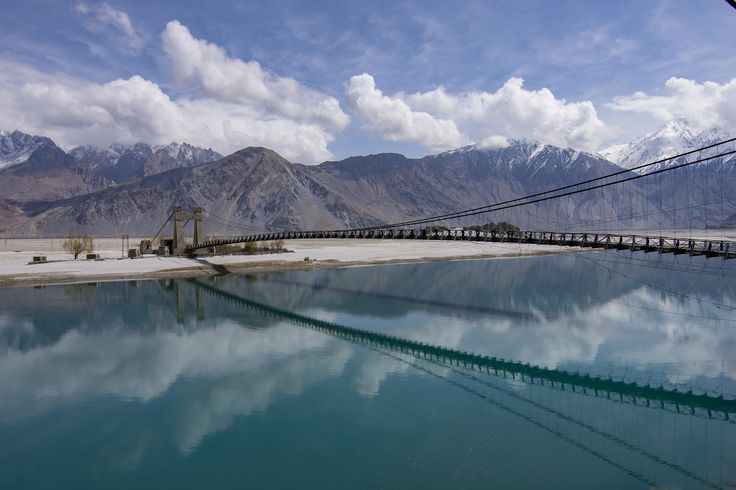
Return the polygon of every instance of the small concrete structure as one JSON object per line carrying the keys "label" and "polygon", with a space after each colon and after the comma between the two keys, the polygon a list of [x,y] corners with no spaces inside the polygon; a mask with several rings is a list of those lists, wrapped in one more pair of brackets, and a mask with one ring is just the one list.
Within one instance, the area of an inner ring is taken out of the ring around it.
{"label": "small concrete structure", "polygon": [[139,250],[141,255],[146,254],[150,254],[154,253],[154,252],[151,240],[142,240],[140,244]]}

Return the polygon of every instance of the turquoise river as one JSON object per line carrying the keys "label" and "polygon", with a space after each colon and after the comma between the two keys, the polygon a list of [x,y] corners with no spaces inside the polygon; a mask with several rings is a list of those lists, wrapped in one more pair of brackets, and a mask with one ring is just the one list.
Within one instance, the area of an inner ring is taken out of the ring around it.
{"label": "turquoise river", "polygon": [[116,282],[0,289],[0,489],[331,488],[734,488],[736,475],[736,261],[626,252],[607,252],[492,260],[477,260],[215,276],[209,278]]}

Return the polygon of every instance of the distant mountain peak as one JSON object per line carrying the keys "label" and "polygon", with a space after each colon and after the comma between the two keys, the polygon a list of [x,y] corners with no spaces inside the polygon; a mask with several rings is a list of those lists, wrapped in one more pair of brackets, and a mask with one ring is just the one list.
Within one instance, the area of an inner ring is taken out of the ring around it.
{"label": "distant mountain peak", "polygon": [[27,134],[16,129],[10,132],[4,130],[0,131],[0,168],[12,166],[26,161],[34,151],[40,148],[48,146],[56,146],[52,140],[47,137]]}
{"label": "distant mountain peak", "polygon": [[84,145],[76,147],[68,153],[76,160],[80,167],[97,172],[103,176],[119,183],[177,168],[191,166],[206,163],[220,159],[222,155],[210,148],[201,148],[185,143],[172,142],[167,145],[158,146],[152,146],[146,143],[140,142],[133,144],[124,144],[116,143],[103,148],[91,145]]}
{"label": "distant mountain peak", "polygon": [[643,138],[656,139],[679,140],[687,144],[691,144],[695,143],[700,132],[692,125],[688,119],[684,118],[677,118],[669,121],[653,132],[643,137]]}
{"label": "distant mountain peak", "polygon": [[492,152],[501,149],[512,147],[522,147],[531,149],[538,148],[540,149],[549,145],[543,145],[537,140],[525,138],[516,138],[514,139],[507,139],[508,145],[495,147],[484,146],[478,143],[465,146],[439,153],[443,155],[449,155],[466,153],[471,152]]}
{"label": "distant mountain peak", "polygon": [[[600,155],[624,168],[630,169],[644,164],[664,159],[726,139],[730,136],[721,128],[715,126],[699,131],[687,118],[679,118],[668,121],[654,131],[636,139],[629,143],[613,145],[600,151]],[[647,172],[668,164],[664,162],[653,168],[646,168]]]}

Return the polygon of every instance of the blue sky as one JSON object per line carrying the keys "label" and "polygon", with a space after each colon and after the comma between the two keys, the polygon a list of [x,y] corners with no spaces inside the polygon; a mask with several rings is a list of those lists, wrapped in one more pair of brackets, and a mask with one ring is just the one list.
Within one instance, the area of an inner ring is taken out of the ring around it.
{"label": "blue sky", "polygon": [[246,145],[270,146],[291,159],[309,163],[357,154],[397,151],[416,156],[471,143],[501,147],[510,139],[524,136],[559,145],[593,150],[649,132],[671,117],[687,117],[703,128],[716,124],[732,132],[736,126],[736,50],[732,49],[736,27],[736,11],[723,0],[644,2],[640,1],[328,2],[166,2],[154,1],[41,1],[7,2],[0,11],[2,49],[0,84],[0,127],[49,135],[66,147],[84,143],[184,140],[228,152]]}

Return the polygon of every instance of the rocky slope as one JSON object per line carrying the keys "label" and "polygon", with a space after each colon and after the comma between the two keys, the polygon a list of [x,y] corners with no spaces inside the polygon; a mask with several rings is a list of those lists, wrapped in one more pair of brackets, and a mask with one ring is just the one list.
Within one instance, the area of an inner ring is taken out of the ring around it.
{"label": "rocky slope", "polygon": [[[515,141],[507,148],[496,150],[484,150],[468,147],[419,159],[407,159],[400,155],[386,154],[352,158],[339,162],[330,162],[308,169],[328,187],[344,196],[353,206],[367,210],[388,222],[441,214],[507,200],[555,187],[612,173],[621,169],[598,156],[526,141]],[[581,220],[592,221],[603,219],[612,212],[605,201],[596,196],[576,196],[552,205],[546,203],[445,223],[450,226],[490,221],[507,221],[535,227],[545,225],[550,226],[549,219],[554,218],[558,227],[567,228],[572,222]],[[647,201],[640,189],[634,189],[631,203],[646,207]]]}
{"label": "rocky slope", "polygon": [[0,169],[0,197],[8,201],[28,202],[33,201],[52,201],[71,196],[84,194],[108,187],[114,183],[107,179],[78,166],[74,159],[50,141],[35,149],[25,161]]}
{"label": "rocky slope", "polygon": [[[697,161],[733,149],[731,144],[721,146],[676,159],[666,160],[651,166],[635,170],[638,174],[644,175],[687,163],[694,163],[672,171],[643,178],[639,181],[639,187],[646,190],[650,200],[661,206],[667,213],[652,215],[648,221],[656,228],[661,223],[665,226],[680,228],[702,228],[704,223],[707,227],[733,227],[730,217],[736,209],[736,154],[699,162]],[[626,144],[614,146],[599,152],[605,157],[625,168],[631,168],[711,145],[731,138],[727,131],[717,127],[712,127],[705,130],[698,130],[686,119],[676,119],[667,122],[655,131]]]}
{"label": "rocky slope", "polygon": [[171,206],[177,204],[189,208],[203,205],[208,212],[208,229],[227,233],[242,233],[255,229],[223,224],[225,220],[243,223],[257,227],[267,225],[272,228],[294,229],[343,227],[345,222],[357,226],[376,224],[379,220],[368,213],[353,208],[311,176],[302,165],[290,163],[271,150],[260,148],[247,148],[213,163],[174,169],[93,193],[52,202],[27,203],[23,207],[30,228],[24,228],[40,234],[62,234],[68,231],[69,223],[76,223],[78,229],[98,234],[152,235],[169,212]]}

